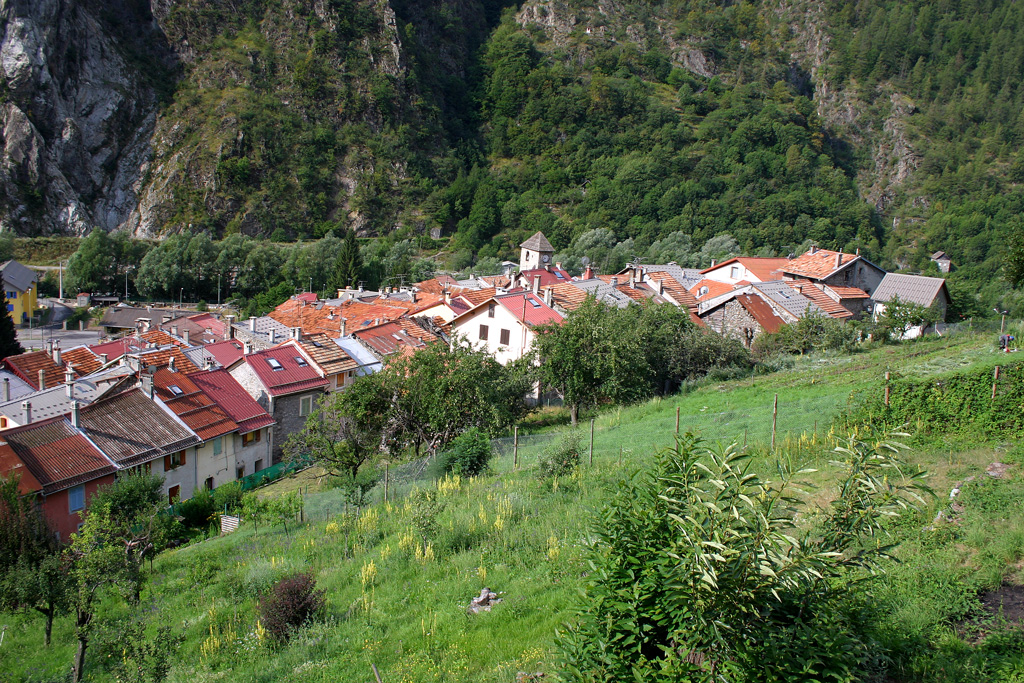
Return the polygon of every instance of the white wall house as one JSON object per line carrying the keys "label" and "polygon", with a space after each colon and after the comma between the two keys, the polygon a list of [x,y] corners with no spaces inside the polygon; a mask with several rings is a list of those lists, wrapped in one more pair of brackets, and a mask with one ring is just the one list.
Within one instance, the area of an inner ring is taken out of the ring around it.
{"label": "white wall house", "polygon": [[520,358],[531,350],[536,334],[534,327],[551,322],[562,322],[562,316],[544,301],[540,295],[530,292],[518,292],[497,296],[480,304],[452,320],[452,337],[477,349],[485,351],[503,365]]}

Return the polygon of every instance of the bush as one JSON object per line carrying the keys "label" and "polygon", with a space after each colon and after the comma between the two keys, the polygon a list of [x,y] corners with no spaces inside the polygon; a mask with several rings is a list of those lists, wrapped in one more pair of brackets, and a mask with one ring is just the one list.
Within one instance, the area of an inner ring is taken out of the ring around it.
{"label": "bush", "polygon": [[486,433],[474,427],[467,430],[451,442],[450,447],[442,456],[444,472],[450,472],[462,476],[476,476],[487,470],[492,454],[490,441]]}
{"label": "bush", "polygon": [[812,313],[802,318],[794,324],[782,325],[775,333],[761,333],[754,341],[752,347],[755,356],[760,359],[767,358],[777,354],[802,354],[814,351],[835,351],[850,352],[856,348],[857,338],[856,326],[816,313]]}
{"label": "bush", "polygon": [[556,444],[546,450],[539,463],[539,470],[542,476],[547,477],[563,476],[570,475],[576,471],[580,464],[582,438],[578,430],[571,430],[563,433]]}
{"label": "bush", "polygon": [[182,521],[185,526],[192,529],[205,528],[216,513],[217,509],[214,496],[207,488],[201,487],[195,491],[190,499],[180,502],[177,507],[177,514],[182,517]]}
{"label": "bush", "polygon": [[215,509],[219,512],[233,513],[240,509],[243,493],[241,482],[234,481],[222,485],[216,488],[213,493]]}
{"label": "bush", "polygon": [[286,642],[296,630],[310,621],[322,610],[325,604],[323,591],[316,590],[316,582],[311,573],[298,573],[283,578],[275,584],[271,593],[260,604],[261,624],[276,642]]}

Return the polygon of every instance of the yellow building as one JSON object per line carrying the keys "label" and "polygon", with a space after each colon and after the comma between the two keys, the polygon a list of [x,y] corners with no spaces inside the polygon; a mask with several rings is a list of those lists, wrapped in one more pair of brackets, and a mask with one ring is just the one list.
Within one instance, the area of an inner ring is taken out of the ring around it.
{"label": "yellow building", "polygon": [[30,316],[32,316],[37,306],[37,277],[34,271],[14,260],[10,260],[0,264],[0,274],[2,278],[8,312],[15,324],[27,324]]}

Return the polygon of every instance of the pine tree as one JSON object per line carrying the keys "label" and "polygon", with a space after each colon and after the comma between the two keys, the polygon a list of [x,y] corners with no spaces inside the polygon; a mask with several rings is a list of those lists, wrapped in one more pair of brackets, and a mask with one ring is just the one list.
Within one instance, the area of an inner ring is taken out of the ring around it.
{"label": "pine tree", "polygon": [[354,230],[347,230],[338,256],[335,262],[335,267],[332,282],[332,289],[354,287],[359,283],[362,271],[362,259]]}
{"label": "pine tree", "polygon": [[5,306],[0,319],[0,358],[5,358],[9,356],[20,354],[25,351],[18,340],[14,323],[10,315]]}

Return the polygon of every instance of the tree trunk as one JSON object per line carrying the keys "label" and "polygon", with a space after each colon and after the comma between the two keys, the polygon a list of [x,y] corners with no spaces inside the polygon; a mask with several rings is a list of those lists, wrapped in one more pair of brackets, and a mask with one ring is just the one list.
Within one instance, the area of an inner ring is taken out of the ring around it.
{"label": "tree trunk", "polygon": [[54,606],[51,604],[48,609],[44,610],[40,609],[39,611],[43,613],[46,618],[44,629],[44,646],[49,647],[51,643],[52,628],[55,610]]}
{"label": "tree trunk", "polygon": [[74,683],[81,683],[83,676],[86,650],[88,642],[88,638],[80,635],[78,638],[78,645],[74,661],[73,676]]}
{"label": "tree trunk", "polygon": [[571,420],[571,426],[575,428],[578,424],[579,412],[579,403],[573,403],[570,408]]}

